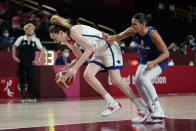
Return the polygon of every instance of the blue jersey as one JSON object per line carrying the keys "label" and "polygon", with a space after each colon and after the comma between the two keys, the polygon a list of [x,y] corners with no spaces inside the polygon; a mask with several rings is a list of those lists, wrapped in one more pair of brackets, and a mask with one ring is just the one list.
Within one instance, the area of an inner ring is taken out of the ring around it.
{"label": "blue jersey", "polygon": [[[139,57],[139,63],[141,64],[145,64],[149,61],[152,61],[160,56],[161,53],[154,43],[152,42],[150,36],[150,32],[151,30],[155,30],[155,28],[151,26],[149,28],[148,26],[148,31],[146,35],[144,36],[139,35],[139,33],[135,33],[137,34],[135,35],[134,39],[137,45],[140,56]],[[160,63],[159,64],[162,70],[162,72],[167,68],[168,64],[168,59],[166,59]]]}

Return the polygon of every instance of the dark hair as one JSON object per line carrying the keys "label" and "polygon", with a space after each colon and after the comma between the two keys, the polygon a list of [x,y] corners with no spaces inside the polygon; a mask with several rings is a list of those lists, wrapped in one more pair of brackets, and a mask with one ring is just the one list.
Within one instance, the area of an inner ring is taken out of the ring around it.
{"label": "dark hair", "polygon": [[137,13],[131,18],[133,18],[137,20],[141,23],[148,23],[150,20],[151,22],[152,16],[151,14]]}

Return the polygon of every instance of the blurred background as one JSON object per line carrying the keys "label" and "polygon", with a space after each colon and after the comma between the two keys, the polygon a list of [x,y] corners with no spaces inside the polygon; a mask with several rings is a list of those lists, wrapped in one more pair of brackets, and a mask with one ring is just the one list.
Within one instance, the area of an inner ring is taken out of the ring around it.
{"label": "blurred background", "polygon": [[[153,26],[158,30],[169,49],[170,53],[170,65],[172,66],[177,65],[194,66],[196,62],[196,43],[195,39],[196,35],[196,4],[195,0],[190,0],[183,2],[175,0],[150,0],[146,1],[138,0],[1,0],[0,3],[0,54],[1,67],[0,72],[0,77],[16,77],[16,64],[12,59],[10,51],[14,42],[19,36],[24,35],[23,26],[27,23],[33,23],[36,27],[36,36],[40,39],[45,51],[45,55],[39,65],[42,66],[51,66],[55,65],[55,61],[62,53],[62,51],[67,47],[54,43],[50,38],[48,32],[50,18],[53,14],[57,14],[66,18],[70,18],[72,20],[72,24],[86,24],[110,34],[116,34],[121,32],[131,26],[131,17],[137,12],[141,12],[149,14],[152,14],[152,21],[148,24]],[[137,59],[137,50],[134,43],[130,37],[120,42],[123,54],[124,64],[126,65],[135,66],[138,64]],[[73,53],[68,51],[69,61],[75,60],[74,59]],[[41,69],[37,73],[40,78]],[[41,83],[41,79],[37,80]],[[41,93],[39,91],[39,97]],[[8,33],[8,35],[4,34]]]}
{"label": "blurred background", "polygon": [[[173,42],[176,44],[177,48],[183,48],[183,43],[189,35],[193,35],[194,38],[196,34],[195,30],[196,28],[196,5],[194,0],[189,0],[184,3],[176,0],[148,0],[146,4],[141,0],[76,0],[11,0],[1,0],[0,5],[0,26],[2,31],[6,26],[14,40],[24,32],[20,30],[25,23],[31,22],[35,24],[37,28],[36,31],[37,36],[39,37],[41,41],[52,41],[49,37],[47,29],[49,25],[48,22],[49,17],[54,14],[58,14],[66,18],[70,18],[74,24],[82,23],[83,24],[87,24],[95,27],[106,32],[113,34],[117,32],[118,33],[122,31],[131,25],[131,19],[133,15],[137,12],[142,12],[152,14],[152,21],[148,24],[155,27],[159,32],[168,46]],[[121,42],[124,42],[125,46],[129,47],[132,40],[133,39],[129,38]],[[103,27],[108,27],[114,30],[108,30]],[[179,53],[183,53],[181,49],[179,49]],[[192,51],[187,53],[193,53]]]}

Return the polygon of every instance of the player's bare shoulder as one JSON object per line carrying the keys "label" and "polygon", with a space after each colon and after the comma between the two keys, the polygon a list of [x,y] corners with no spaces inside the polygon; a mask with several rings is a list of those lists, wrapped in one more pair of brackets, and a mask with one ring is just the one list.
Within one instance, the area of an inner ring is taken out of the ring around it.
{"label": "player's bare shoulder", "polygon": [[151,30],[150,33],[151,40],[152,39],[159,37],[160,37],[160,36],[157,30]]}
{"label": "player's bare shoulder", "polygon": [[81,34],[82,32],[82,26],[80,25],[75,25],[71,27],[70,30],[70,35],[76,34],[74,33]]}
{"label": "player's bare shoulder", "polygon": [[150,33],[150,37],[152,42],[156,45],[163,42],[163,41],[160,35],[157,30],[151,30]]}
{"label": "player's bare shoulder", "polygon": [[82,25],[73,25],[71,28],[71,30],[81,30],[82,29]]}

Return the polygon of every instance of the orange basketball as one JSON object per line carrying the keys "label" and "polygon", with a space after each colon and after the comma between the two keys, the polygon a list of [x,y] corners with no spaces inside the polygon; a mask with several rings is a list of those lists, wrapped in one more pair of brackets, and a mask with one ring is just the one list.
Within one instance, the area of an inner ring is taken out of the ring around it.
{"label": "orange basketball", "polygon": [[68,88],[73,84],[74,80],[74,78],[72,78],[69,82],[69,78],[65,81],[63,81],[63,76],[67,73],[65,72],[59,72],[56,76],[56,82],[59,87],[64,88]]}

